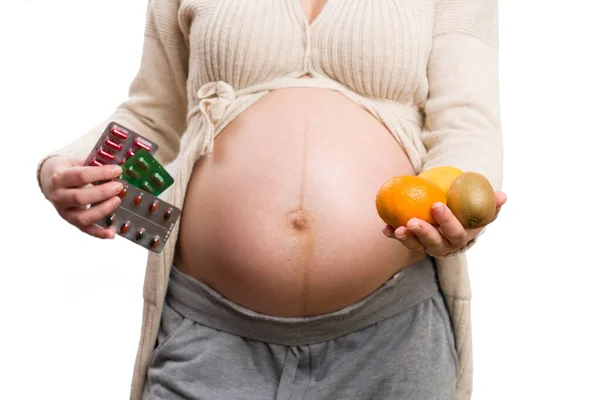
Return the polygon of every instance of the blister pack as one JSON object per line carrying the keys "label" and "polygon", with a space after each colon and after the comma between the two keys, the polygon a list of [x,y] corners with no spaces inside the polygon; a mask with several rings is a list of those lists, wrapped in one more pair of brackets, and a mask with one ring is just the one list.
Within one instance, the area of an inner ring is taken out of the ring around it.
{"label": "blister pack", "polygon": [[152,155],[146,149],[140,149],[125,162],[122,166],[123,172],[120,178],[134,186],[142,189],[156,196],[173,184],[173,178]]}
{"label": "blister pack", "polygon": [[121,200],[120,206],[110,214],[96,223],[100,227],[113,229],[115,233],[151,251],[158,253],[162,251],[181,212],[179,209],[149,193],[134,186],[123,180],[115,179],[123,184],[123,189],[119,196]]}
{"label": "blister pack", "polygon": [[141,149],[148,151],[151,155],[155,154],[158,149],[157,144],[142,136],[126,128],[115,122],[110,122],[84,163],[87,166],[95,166],[111,164],[122,165],[138,151]]}

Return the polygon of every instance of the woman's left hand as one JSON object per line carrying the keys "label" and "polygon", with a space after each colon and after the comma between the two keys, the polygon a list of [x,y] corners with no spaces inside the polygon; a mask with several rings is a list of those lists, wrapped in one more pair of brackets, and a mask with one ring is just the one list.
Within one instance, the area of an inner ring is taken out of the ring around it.
{"label": "woman's left hand", "polygon": [[[395,238],[401,242],[407,249],[414,251],[424,251],[430,255],[436,257],[443,257],[463,248],[480,233],[483,228],[468,230],[463,227],[447,206],[441,203],[437,203],[433,205],[433,215],[440,226],[436,227],[422,220],[415,218],[409,220],[406,227],[403,226],[396,229],[388,225],[383,230],[384,235],[391,238]],[[496,213],[494,219],[496,219],[501,208],[507,201],[506,195],[502,192],[496,190]]]}

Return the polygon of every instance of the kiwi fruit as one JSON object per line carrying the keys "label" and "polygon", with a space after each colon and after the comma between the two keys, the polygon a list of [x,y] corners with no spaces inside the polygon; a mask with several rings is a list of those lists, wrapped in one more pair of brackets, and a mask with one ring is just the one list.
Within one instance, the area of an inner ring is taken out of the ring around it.
{"label": "kiwi fruit", "polygon": [[457,177],[453,182],[450,187],[447,194],[447,205],[454,215],[466,229],[474,229],[481,228],[492,222],[495,215],[496,208],[495,191],[486,177],[478,173],[472,172],[465,172]]}

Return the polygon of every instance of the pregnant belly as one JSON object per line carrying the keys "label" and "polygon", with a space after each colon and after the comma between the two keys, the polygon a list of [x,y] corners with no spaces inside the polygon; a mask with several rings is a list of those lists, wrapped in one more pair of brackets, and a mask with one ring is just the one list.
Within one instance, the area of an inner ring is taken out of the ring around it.
{"label": "pregnant belly", "polygon": [[281,316],[309,316],[335,311],[359,300],[375,290],[399,270],[421,259],[424,255],[406,250],[401,244],[382,235],[383,224],[375,210],[375,195],[384,181],[394,175],[415,173],[405,154],[386,128],[370,114],[336,92],[311,88],[294,88],[270,92],[237,117],[216,139],[214,152],[196,163],[187,191],[182,217],[175,264],[178,269],[210,286],[235,303],[262,313]]}

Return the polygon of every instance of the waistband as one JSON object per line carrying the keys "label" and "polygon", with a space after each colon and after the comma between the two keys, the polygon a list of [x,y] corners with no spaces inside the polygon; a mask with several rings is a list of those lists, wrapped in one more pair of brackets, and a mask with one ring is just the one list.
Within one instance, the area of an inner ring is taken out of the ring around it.
{"label": "waistband", "polygon": [[279,317],[262,314],[245,308],[227,299],[213,289],[178,270],[175,266],[172,267],[166,298],[168,305],[184,317],[202,325],[241,337],[269,343],[290,346],[310,345],[331,340],[367,327],[404,311],[439,293],[434,262],[429,256],[421,261],[400,271],[367,297],[338,311],[317,316],[305,317]]}

